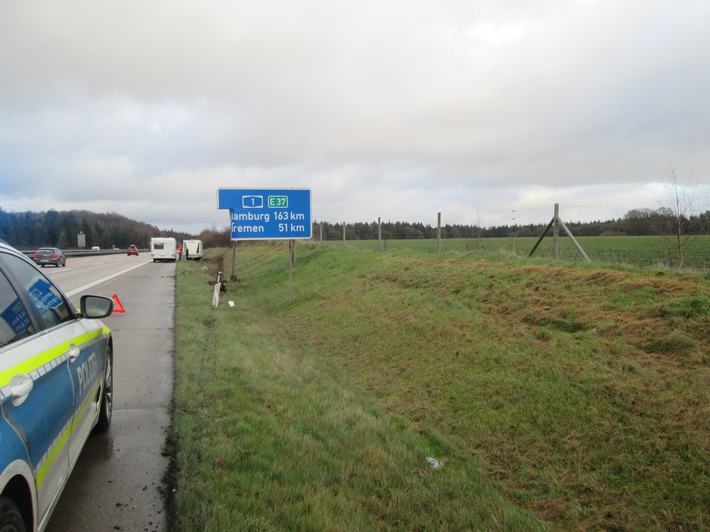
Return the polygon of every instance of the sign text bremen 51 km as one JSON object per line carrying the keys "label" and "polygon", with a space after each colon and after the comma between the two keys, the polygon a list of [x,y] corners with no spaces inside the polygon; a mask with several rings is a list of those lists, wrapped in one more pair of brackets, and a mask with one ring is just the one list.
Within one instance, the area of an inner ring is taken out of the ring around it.
{"label": "sign text bremen 51 km", "polygon": [[311,189],[260,189],[262,190],[230,188],[218,190],[218,209],[230,209],[231,240],[305,239],[310,239],[312,235],[311,208]]}

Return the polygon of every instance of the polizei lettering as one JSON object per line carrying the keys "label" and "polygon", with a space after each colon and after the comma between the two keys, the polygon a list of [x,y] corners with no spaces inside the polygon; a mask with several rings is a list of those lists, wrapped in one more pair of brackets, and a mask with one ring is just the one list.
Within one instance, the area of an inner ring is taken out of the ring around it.
{"label": "polizei lettering", "polygon": [[96,356],[96,353],[92,353],[87,360],[80,364],[76,369],[79,386],[79,393],[83,396],[85,392],[90,385],[92,381],[96,379],[98,374],[98,364]]}

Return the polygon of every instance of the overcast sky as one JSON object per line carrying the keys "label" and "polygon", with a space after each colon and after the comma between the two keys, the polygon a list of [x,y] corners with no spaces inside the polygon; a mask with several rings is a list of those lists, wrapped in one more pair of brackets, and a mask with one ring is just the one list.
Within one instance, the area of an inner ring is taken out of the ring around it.
{"label": "overcast sky", "polygon": [[436,212],[460,216],[541,208],[552,214],[552,205],[622,205],[629,208],[657,206],[670,166],[707,209],[710,183],[710,8],[708,0],[114,0],[0,0],[0,207],[6,211],[82,210],[114,212],[167,229],[193,231],[228,225],[229,212],[217,209],[218,188],[312,188],[312,218],[335,223],[382,220],[436,222]]}

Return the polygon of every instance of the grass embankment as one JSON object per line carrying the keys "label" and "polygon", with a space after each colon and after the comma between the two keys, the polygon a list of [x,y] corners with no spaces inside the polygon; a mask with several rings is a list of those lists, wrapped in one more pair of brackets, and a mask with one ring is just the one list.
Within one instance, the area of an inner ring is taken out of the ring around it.
{"label": "grass embankment", "polygon": [[[204,266],[231,272],[231,252],[211,250],[201,263],[179,263],[177,272],[175,437],[177,474],[177,523],[183,530],[398,529],[700,529],[707,527],[710,381],[710,283],[701,277],[665,272],[570,268],[540,264],[478,261],[462,255],[422,256],[300,246],[294,273],[292,305],[288,305],[287,252],[284,245],[239,246],[236,283],[231,283],[218,311],[210,308],[211,292]],[[444,466],[428,470],[428,456],[436,457]]]}

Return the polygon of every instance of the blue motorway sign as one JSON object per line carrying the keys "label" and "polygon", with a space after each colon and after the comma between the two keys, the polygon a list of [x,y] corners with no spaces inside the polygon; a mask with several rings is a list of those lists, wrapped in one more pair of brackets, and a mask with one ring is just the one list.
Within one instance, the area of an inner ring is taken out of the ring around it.
{"label": "blue motorway sign", "polygon": [[230,210],[231,240],[304,239],[310,239],[312,235],[311,206],[311,189],[263,189],[259,190],[231,188],[218,190],[218,208]]}

